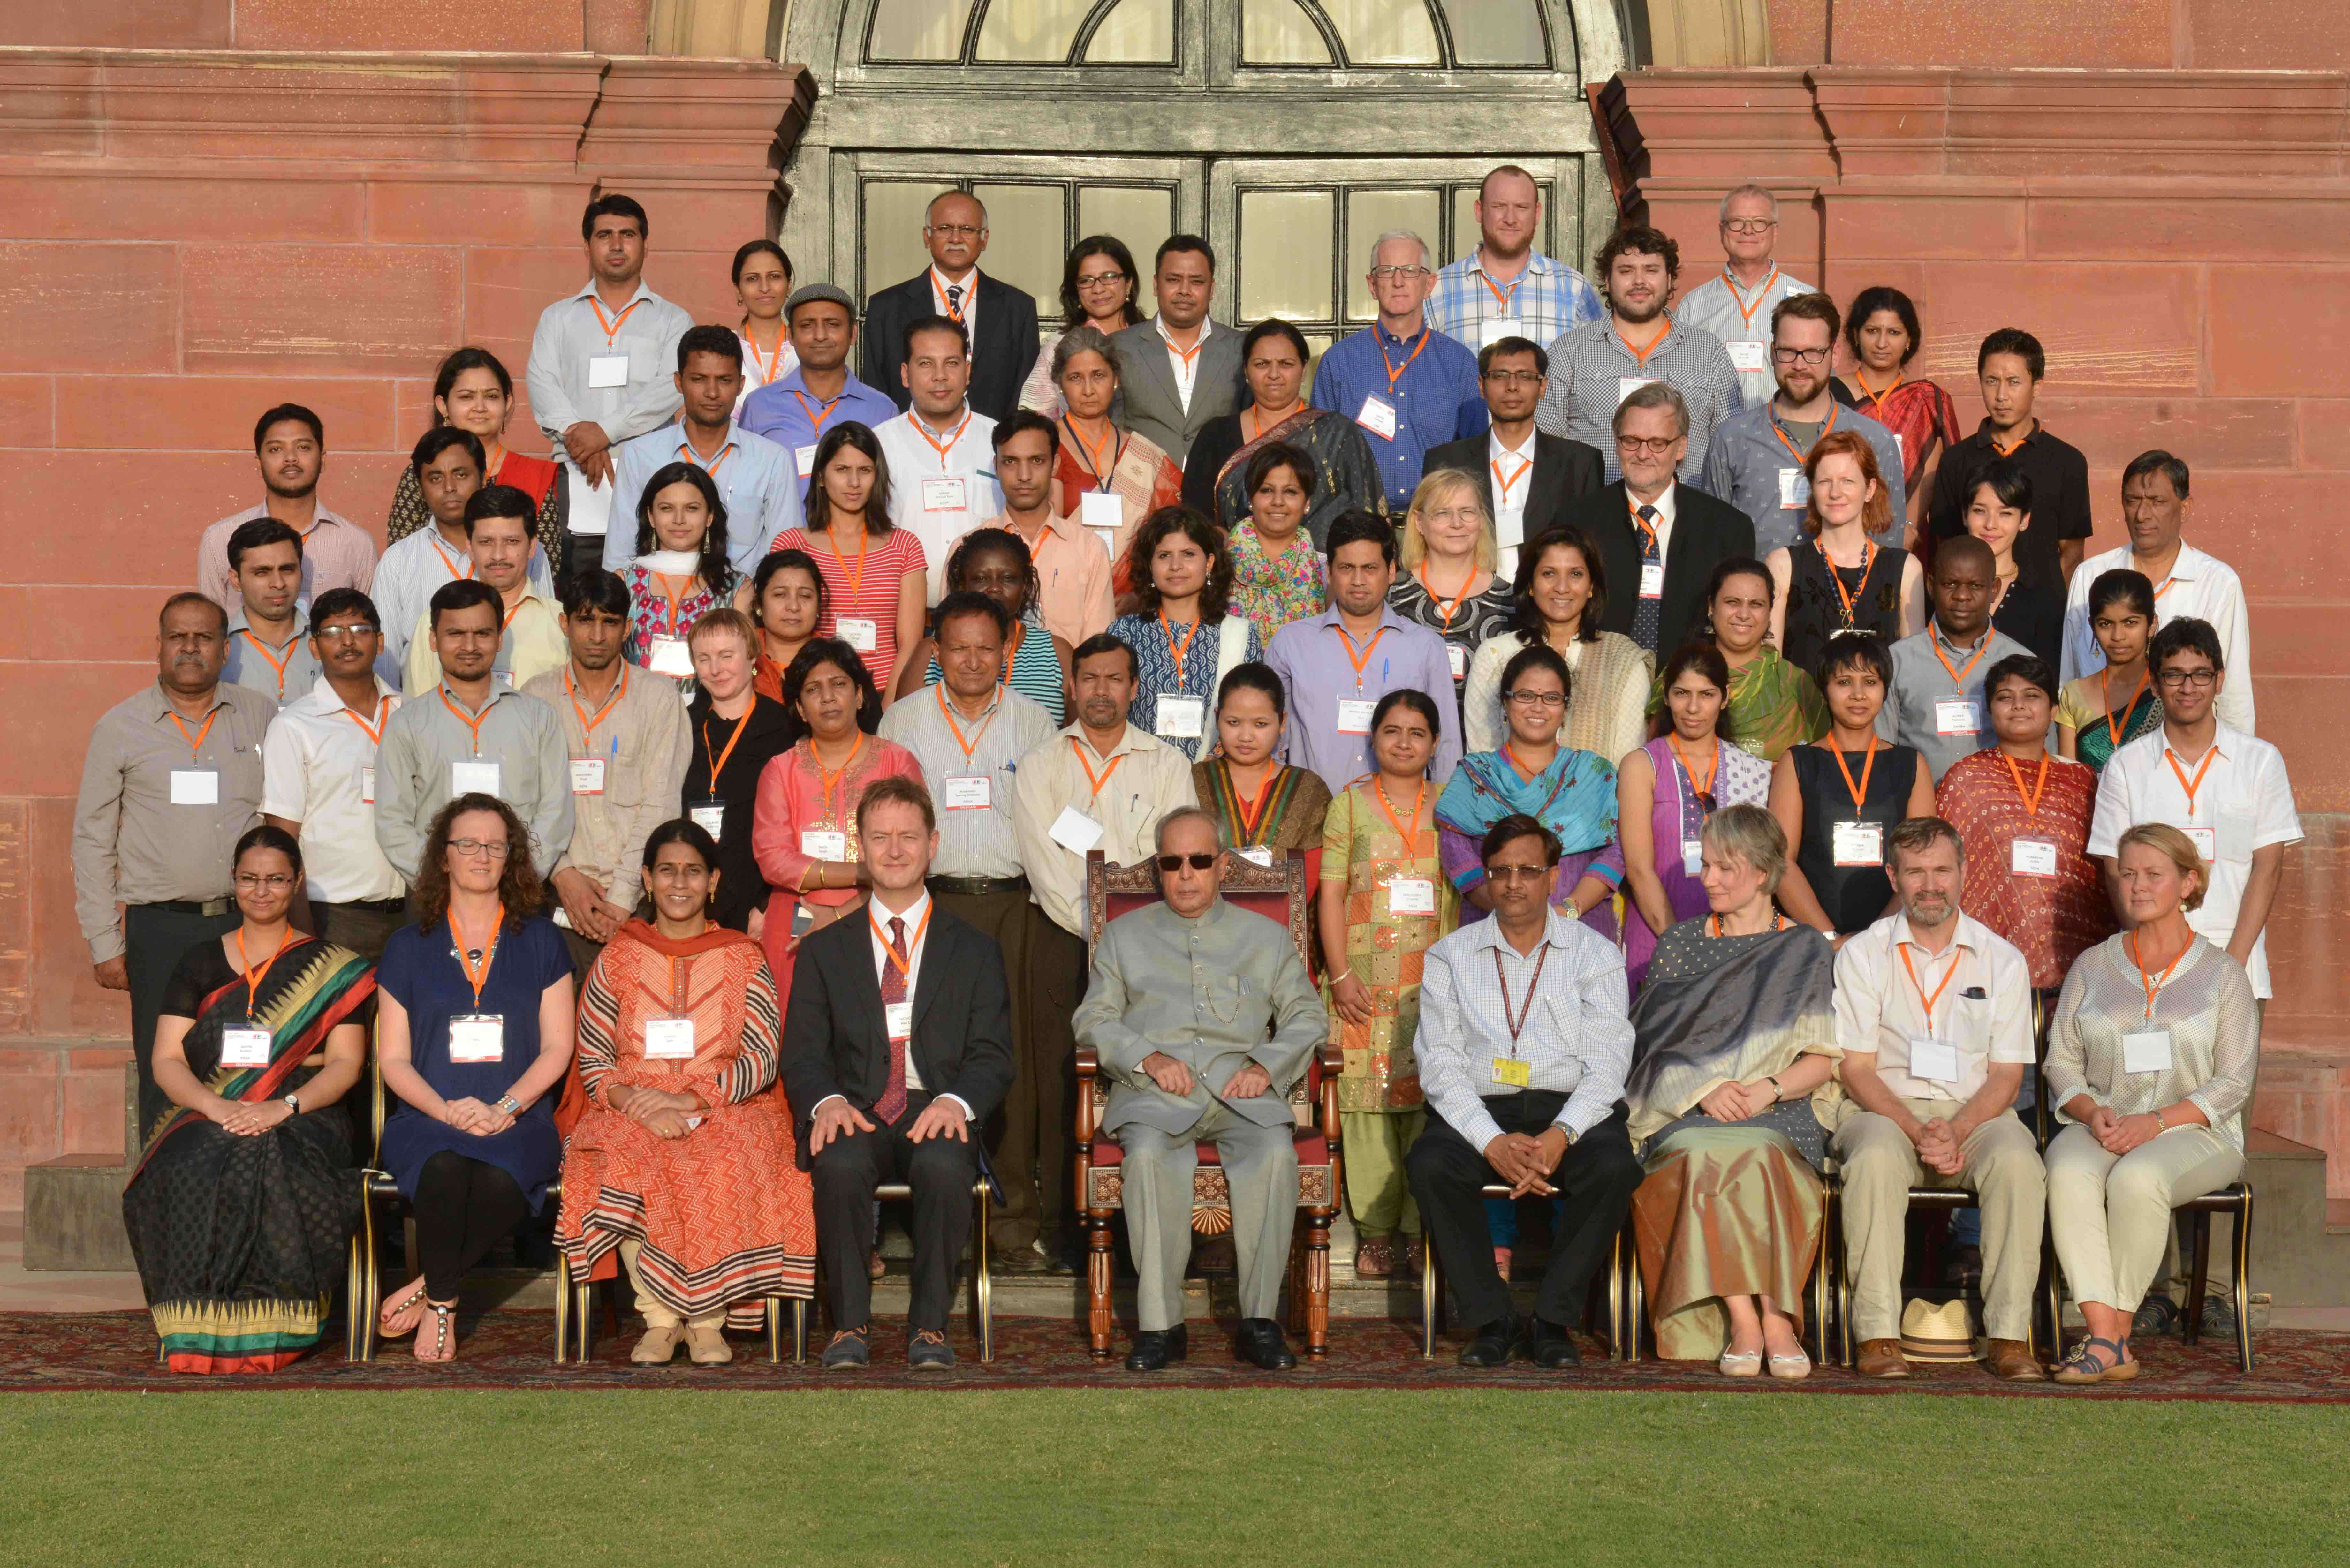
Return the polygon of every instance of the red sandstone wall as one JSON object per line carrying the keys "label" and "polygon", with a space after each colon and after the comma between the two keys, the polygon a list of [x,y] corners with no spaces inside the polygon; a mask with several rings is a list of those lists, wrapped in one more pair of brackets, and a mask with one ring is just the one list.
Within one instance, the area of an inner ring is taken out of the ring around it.
{"label": "red sandstone wall", "polygon": [[1770,31],[1775,64],[1901,67],[1918,65],[2037,67],[2339,70],[2350,65],[2350,5],[2300,0],[2008,0],[1938,6],[1901,0],[1769,0]]}

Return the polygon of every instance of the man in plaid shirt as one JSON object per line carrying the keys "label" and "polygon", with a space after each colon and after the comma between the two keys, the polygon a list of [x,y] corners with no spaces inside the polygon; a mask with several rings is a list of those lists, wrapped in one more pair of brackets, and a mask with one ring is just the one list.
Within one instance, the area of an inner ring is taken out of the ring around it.
{"label": "man in plaid shirt", "polygon": [[1519,166],[1506,164],[1491,171],[1482,182],[1475,207],[1482,242],[1471,255],[1440,269],[1424,313],[1429,325],[1475,350],[1511,336],[1546,345],[1561,334],[1602,314],[1599,297],[1586,279],[1570,266],[1533,248],[1542,216],[1540,192],[1532,174]]}

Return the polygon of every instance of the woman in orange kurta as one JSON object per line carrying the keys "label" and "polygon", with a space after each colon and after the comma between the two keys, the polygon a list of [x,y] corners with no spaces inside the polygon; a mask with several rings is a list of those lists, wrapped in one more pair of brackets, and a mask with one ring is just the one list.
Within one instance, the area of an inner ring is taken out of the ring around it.
{"label": "woman in orange kurta", "polygon": [[649,1328],[631,1360],[664,1365],[683,1341],[697,1365],[729,1361],[722,1326],[757,1327],[768,1295],[812,1295],[815,1231],[810,1178],[797,1168],[790,1109],[777,1082],[781,1005],[758,942],[708,918],[718,877],[716,846],[701,827],[680,819],[653,831],[644,851],[644,877],[655,919],[633,919],[606,947],[589,973],[580,1002],[576,1070],[581,1094],[568,1096],[564,1196],[556,1238],[578,1277],[591,1277],[608,1254],[618,1251]]}

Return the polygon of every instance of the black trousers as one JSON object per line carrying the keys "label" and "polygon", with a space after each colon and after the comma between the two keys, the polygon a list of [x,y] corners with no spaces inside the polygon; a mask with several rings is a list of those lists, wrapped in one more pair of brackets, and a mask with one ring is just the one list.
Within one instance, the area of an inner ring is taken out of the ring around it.
{"label": "black trousers", "polygon": [[310,902],[309,907],[318,940],[351,950],[372,961],[380,961],[390,937],[408,918],[402,901],[395,900],[386,907],[355,903]]}
{"label": "black trousers", "polygon": [[978,1161],[974,1143],[941,1135],[916,1144],[906,1136],[933,1096],[915,1092],[897,1122],[885,1129],[835,1137],[812,1157],[812,1172],[819,1257],[835,1328],[855,1328],[870,1323],[871,1286],[867,1262],[873,1230],[875,1189],[885,1181],[905,1180],[911,1187],[912,1252],[909,1330],[945,1330],[949,1320],[956,1270],[970,1238]]}
{"label": "black trousers", "polygon": [[[1494,1263],[1482,1187],[1499,1179],[1481,1149],[1473,1147],[1440,1115],[1431,1114],[1406,1158],[1407,1175],[1428,1235],[1467,1324],[1475,1330],[1512,1316],[1513,1299]],[[1555,1227],[1549,1263],[1535,1296],[1535,1315],[1564,1327],[1578,1323],[1593,1274],[1604,1262],[1644,1174],[1628,1141],[1626,1109],[1622,1106],[1571,1145],[1548,1179],[1565,1206]],[[1503,1132],[1538,1135],[1556,1117],[1567,1096],[1556,1092],[1523,1091],[1483,1099],[1483,1105]]]}
{"label": "black trousers", "polygon": [[1076,1087],[1074,1065],[1075,1042],[1071,1018],[1086,994],[1089,973],[1085,940],[1063,929],[1039,909],[1031,932],[1027,1076],[1033,1085],[1039,1201],[1038,1240],[1048,1257],[1057,1256],[1081,1234],[1075,1194],[1074,1124]]}
{"label": "black trousers", "polygon": [[445,1302],[456,1299],[461,1276],[530,1213],[527,1199],[513,1178],[498,1167],[444,1150],[430,1157],[420,1173],[411,1208],[415,1219],[419,1257],[429,1299]]}
{"label": "black trousers", "polygon": [[1024,889],[975,896],[932,889],[937,905],[997,940],[1003,958],[1015,1054],[1015,1081],[985,1127],[986,1148],[1003,1199],[990,1224],[990,1244],[997,1259],[1013,1257],[1027,1250],[1037,1235],[1036,1097],[1026,1048],[1031,930],[1043,918]]}
{"label": "black trousers", "polygon": [[139,1075],[139,1139],[130,1147],[133,1154],[161,1118],[177,1109],[156,1084],[152,1064],[155,1031],[165,991],[182,958],[200,941],[217,939],[238,927],[242,919],[233,902],[222,915],[209,916],[165,905],[128,905],[124,912],[125,961],[131,1012],[131,1038]]}

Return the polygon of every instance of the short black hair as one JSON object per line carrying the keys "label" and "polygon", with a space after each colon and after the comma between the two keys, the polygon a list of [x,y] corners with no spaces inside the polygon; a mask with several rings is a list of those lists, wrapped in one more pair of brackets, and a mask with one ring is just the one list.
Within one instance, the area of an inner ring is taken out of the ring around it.
{"label": "short black hair", "polygon": [[643,207],[632,198],[620,193],[607,193],[589,202],[583,213],[581,230],[583,242],[592,238],[595,220],[601,215],[619,215],[633,218],[638,224],[640,239],[650,240],[649,220]]}
{"label": "short black hair", "polygon": [[739,285],[744,267],[754,256],[764,254],[775,256],[782,265],[789,281],[796,276],[795,270],[788,254],[776,241],[769,239],[754,239],[744,244],[735,252],[732,265],[731,280]]}
{"label": "short black hair", "polygon": [[1168,255],[1174,254],[1200,254],[1207,259],[1211,275],[1216,271],[1216,258],[1214,249],[1204,237],[1194,234],[1176,234],[1170,236],[1159,244],[1154,255],[1154,275]]}
{"label": "short black hair", "polygon": [[254,431],[254,446],[256,455],[260,452],[267,431],[280,422],[294,421],[306,425],[323,451],[324,443],[323,422],[318,415],[307,407],[294,402],[285,402],[267,409],[257,419]]}
{"label": "short black hair", "polygon": [[159,612],[159,635],[172,611],[184,605],[192,604],[202,605],[211,612],[216,620],[223,637],[226,638],[228,618],[226,610],[218,601],[193,590],[183,590],[169,597]]}
{"label": "short black hair", "polygon": [[627,621],[631,612],[632,597],[626,584],[615,574],[598,566],[586,566],[567,576],[557,587],[558,599],[563,614],[569,618],[594,609]]}
{"label": "short black hair", "polygon": [[1387,519],[1363,508],[1351,508],[1341,513],[1331,522],[1326,539],[1325,553],[1326,561],[1334,563],[1337,550],[1346,545],[1361,542],[1371,542],[1379,545],[1386,562],[1392,567],[1399,557],[1395,530]]}
{"label": "short black hair", "polygon": [[1538,638],[1529,641],[1508,659],[1502,673],[1498,691],[1504,703],[1525,672],[1536,669],[1547,670],[1558,679],[1563,695],[1571,706],[1574,688],[1572,672],[1565,659],[1545,641]]}
{"label": "short black hair", "polygon": [[478,438],[470,431],[444,424],[427,431],[411,450],[411,470],[420,481],[424,469],[451,447],[463,448],[486,479],[486,453]]}
{"label": "short black hair", "polygon": [[641,853],[641,866],[649,872],[655,866],[660,850],[672,844],[682,844],[692,849],[703,863],[706,870],[719,869],[719,848],[707,831],[689,818],[676,818],[657,826],[647,836]]}
{"label": "short black hair", "polygon": [[1849,669],[1865,669],[1874,672],[1889,697],[1893,684],[1892,664],[1883,640],[1872,630],[1846,629],[1834,634],[1822,649],[1814,675],[1824,692],[1835,672]]}
{"label": "short black hair", "polygon": [[2215,670],[2224,670],[2226,667],[2220,643],[2213,628],[2206,620],[2190,617],[2181,617],[2168,622],[2154,636],[2148,653],[2149,668],[2158,674],[2168,659],[2181,652],[2199,652],[2207,657]]}
{"label": "short black hair", "polygon": [[821,665],[830,664],[849,678],[859,692],[858,726],[868,735],[876,732],[884,705],[875,678],[858,652],[843,639],[818,636],[806,643],[785,670],[781,682],[781,694],[787,714],[785,731],[787,747],[812,732],[796,708],[807,678]]}
{"label": "short black hair", "polygon": [[1537,374],[1546,377],[1549,366],[1549,355],[1543,346],[1530,338],[1520,336],[1509,336],[1486,345],[1480,350],[1477,358],[1480,379],[1490,374],[1492,362],[1496,358],[1506,355],[1532,354]]}
{"label": "short black hair", "polygon": [[2059,693],[2059,684],[2055,675],[2044,659],[2028,652],[2008,656],[1993,664],[1986,673],[1982,689],[1985,703],[1994,695],[2003,680],[2017,679],[2039,691],[2053,703]]}
{"label": "short black hair", "polygon": [[828,590],[821,570],[813,556],[797,548],[788,547],[764,556],[754,572],[751,600],[754,611],[771,580],[784,569],[803,571],[815,584],[819,620],[827,608]]}
{"label": "short black hair", "polygon": [[264,823],[249,829],[240,836],[234,847],[232,857],[232,867],[240,863],[244,855],[255,849],[273,850],[286,857],[294,874],[298,877],[304,871],[303,857],[296,836],[272,824]]}
{"label": "short black hair", "polygon": [[2142,616],[2151,624],[2158,616],[2154,587],[2147,575],[2131,568],[2120,567],[2101,573],[2090,585],[2086,607],[2092,621],[2111,604],[2121,603]]}
{"label": "short black hair", "polygon": [[495,619],[502,610],[502,600],[497,591],[477,578],[462,578],[448,582],[434,591],[428,604],[428,629],[436,630],[442,615],[473,607],[488,607]]}
{"label": "short black hair", "polygon": [[1980,376],[1991,356],[1997,354],[2014,355],[2023,359],[2029,375],[2035,383],[2044,378],[2046,362],[2044,349],[2035,336],[2020,328],[2003,327],[1993,331],[1983,339],[1979,349],[1977,368]]}
{"label": "short black hair", "polygon": [[1106,630],[1087,639],[1072,650],[1070,669],[1073,680],[1077,667],[1088,659],[1113,651],[1123,652],[1128,663],[1130,675],[1139,679],[1139,659],[1132,646]]}
{"label": "short black hair", "polygon": [[949,332],[955,336],[963,353],[967,358],[971,348],[968,330],[963,323],[949,316],[931,314],[914,318],[905,327],[901,335],[901,365],[910,364],[913,357],[913,342],[919,335],[929,332]]}
{"label": "short black hair", "polygon": [[1399,706],[1407,707],[1423,718],[1429,724],[1431,741],[1440,739],[1443,730],[1439,705],[1430,695],[1413,688],[1399,688],[1388,691],[1378,701],[1372,713],[1371,729],[1376,732],[1390,711]]}
{"label": "short black hair", "polygon": [[1531,591],[1543,559],[1553,548],[1573,548],[1582,562],[1591,586],[1590,597],[1578,622],[1577,641],[1596,641],[1607,611],[1606,568],[1600,553],[1587,535],[1572,524],[1555,524],[1522,545],[1513,585],[1513,607],[1510,628],[1529,643],[1543,642],[1546,637],[1546,626]]}
{"label": "short black hair", "polygon": [[304,555],[302,535],[288,524],[276,518],[263,517],[245,522],[232,531],[227,543],[227,556],[232,574],[238,570],[244,556],[253,550],[278,544],[292,544],[298,563]]}
{"label": "short black hair", "polygon": [[933,639],[942,639],[944,625],[951,619],[974,615],[985,616],[996,628],[1000,638],[1009,636],[1014,623],[1012,617],[999,601],[975,590],[955,590],[944,596],[932,613]]}
{"label": "short black hair", "polygon": [[1011,438],[1024,432],[1043,432],[1048,439],[1048,453],[1057,456],[1059,450],[1059,431],[1055,421],[1030,409],[1017,408],[996,423],[990,436],[992,451],[1000,455]]}
{"label": "short black hair", "polygon": [[2010,458],[1994,456],[1976,468],[1967,483],[1964,499],[1970,506],[1977,491],[1988,485],[2000,504],[2028,515],[2033,512],[2034,491],[2031,477],[2019,463]]}
{"label": "short black hair", "polygon": [[1312,454],[1303,448],[1284,441],[1269,441],[1252,454],[1244,466],[1243,493],[1244,498],[1253,497],[1274,470],[1286,467],[1290,470],[1309,499],[1316,493],[1320,482],[1319,469]]}
{"label": "short black hair", "polygon": [[2158,472],[2168,479],[2177,496],[2184,500],[2189,496],[2189,469],[2185,461],[2164,450],[2153,448],[2133,458],[2123,472],[2121,483],[2125,489],[2134,481]]}
{"label": "short black hair", "polygon": [[1285,689],[1279,674],[1263,660],[1250,660],[1236,665],[1225,674],[1219,685],[1215,706],[1219,711],[1236,690],[1253,690],[1264,694],[1270,701],[1277,718],[1285,717],[1287,706]]}
{"label": "short black hair", "polygon": [[1844,324],[1844,337],[1856,360],[1861,359],[1860,332],[1866,320],[1880,311],[1890,311],[1898,317],[1908,339],[1900,363],[1906,366],[1921,347],[1921,328],[1914,303],[1906,293],[1898,288],[1880,285],[1864,288],[1854,299]]}
{"label": "short black hair", "polygon": [[676,369],[681,374],[686,369],[690,355],[698,352],[717,355],[732,361],[740,371],[743,360],[741,341],[733,328],[705,324],[689,327],[679,338],[676,358]]}
{"label": "short black hair", "polygon": [[333,618],[355,613],[363,617],[371,628],[381,632],[380,614],[370,597],[357,588],[341,587],[329,589],[318,596],[312,605],[309,615],[309,624],[314,639],[317,634],[317,628]]}
{"label": "short black hair", "polygon": [[515,518],[524,521],[527,532],[535,525],[537,505],[529,493],[515,486],[500,483],[489,483],[482,486],[468,499],[463,516],[464,526],[470,538],[479,521],[492,517]]}
{"label": "short black hair", "polygon": [[1297,352],[1302,365],[1311,362],[1313,356],[1310,347],[1302,331],[1295,325],[1278,317],[1268,317],[1249,329],[1243,337],[1242,347],[1242,363],[1245,365],[1256,346],[1266,337],[1276,336],[1284,337]]}
{"label": "short black hair", "polygon": [[1523,813],[1513,813],[1499,818],[1482,836],[1479,846],[1481,865],[1489,866],[1503,848],[1519,839],[1532,836],[1543,844],[1546,867],[1555,867],[1563,857],[1563,844],[1555,833],[1533,815]]}

